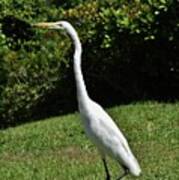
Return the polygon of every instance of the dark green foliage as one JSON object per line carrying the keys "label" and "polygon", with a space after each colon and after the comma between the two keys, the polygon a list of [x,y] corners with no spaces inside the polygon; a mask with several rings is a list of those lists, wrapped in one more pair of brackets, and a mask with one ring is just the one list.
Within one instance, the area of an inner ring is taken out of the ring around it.
{"label": "dark green foliage", "polygon": [[[72,63],[72,57],[73,49],[70,39],[62,33],[57,31],[48,31],[31,29],[30,24],[35,22],[44,21],[54,21],[62,19],[68,20],[74,25],[78,32],[83,45],[83,70],[89,93],[94,99],[103,104],[107,104],[127,102],[133,100],[153,98],[163,100],[173,100],[179,97],[178,93],[179,91],[179,65],[178,60],[179,46],[178,42],[179,36],[179,17],[179,2],[170,0],[152,0],[144,1],[140,0],[126,1],[122,0],[98,1],[87,0],[69,1],[48,1],[49,5],[45,1],[5,0],[0,1],[0,17],[1,21],[0,42],[0,112],[1,126],[11,124],[34,117],[47,116],[62,113],[76,108],[75,87],[73,76]],[[19,19],[20,25],[15,21]]]}
{"label": "dark green foliage", "polygon": [[16,42],[17,41],[19,40],[17,39],[23,40],[27,40],[25,41],[32,39],[33,35],[33,33],[31,25],[26,22],[22,20],[18,19],[11,15],[12,16],[6,16],[2,19],[1,24],[2,22],[2,33],[7,37],[12,38],[12,40]]}
{"label": "dark green foliage", "polygon": [[117,78],[115,84],[120,83],[119,87],[122,87],[124,96],[132,99],[137,98],[154,98],[162,100],[179,98],[178,93],[179,88],[178,83],[179,73],[178,75],[179,66],[177,53],[179,48],[178,43],[179,30],[178,21],[179,14],[178,12],[179,4],[177,1],[168,0],[164,1],[135,1],[128,3],[126,2],[121,5],[117,1],[113,1],[111,8],[106,8],[102,9],[102,17],[105,22],[104,31],[104,46],[113,50],[116,45],[119,52],[118,57],[123,56],[119,59],[125,63],[120,62],[119,66],[114,65],[113,71],[117,72],[118,71],[121,77]]}
{"label": "dark green foliage", "polygon": [[[66,63],[64,60],[65,49],[68,49],[68,45],[64,44],[63,38],[56,33],[35,33],[35,30],[32,30],[27,22],[22,21],[22,19],[29,19],[34,18],[31,14],[37,15],[37,7],[35,10],[34,8],[36,1],[31,1],[26,4],[24,1],[12,2],[9,1],[8,8],[1,11],[1,18],[2,30],[1,39],[3,40],[0,53],[1,53],[1,73],[3,73],[3,78],[1,81],[0,104],[1,124],[8,125],[31,117],[33,109],[39,101],[43,101],[43,99],[47,93],[55,88],[55,85],[63,75],[63,71],[62,66],[66,68]],[[38,5],[41,12],[46,12],[48,11],[44,4],[39,1]],[[26,17],[26,7],[31,13],[28,15],[32,18]],[[43,17],[46,17],[41,13],[42,17],[37,17],[37,21]],[[16,13],[12,15],[14,10],[14,6],[16,6]],[[63,50],[63,51],[56,49],[59,45]],[[48,41],[47,39],[53,39]]]}
{"label": "dark green foliage", "polygon": [[55,0],[46,0],[47,4],[50,5],[56,5],[57,7],[61,7],[65,9],[68,9],[76,6],[85,1],[87,0],[67,0],[69,1],[63,0],[59,0],[61,1]]}

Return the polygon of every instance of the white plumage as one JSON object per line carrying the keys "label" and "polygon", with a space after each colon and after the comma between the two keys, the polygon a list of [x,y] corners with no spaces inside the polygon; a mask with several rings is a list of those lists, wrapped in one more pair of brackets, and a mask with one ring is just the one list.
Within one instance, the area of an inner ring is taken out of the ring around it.
{"label": "white plumage", "polygon": [[141,172],[140,166],[137,161],[129,147],[128,143],[124,136],[117,126],[111,118],[103,109],[101,106],[89,98],[84,81],[81,69],[81,61],[82,47],[77,33],[70,23],[63,21],[60,21],[52,23],[38,23],[34,25],[36,26],[45,28],[56,29],[65,29],[73,41],[75,49],[74,56],[74,73],[76,82],[77,94],[78,104],[80,113],[85,130],[86,134],[97,147],[102,157],[107,177],[108,180],[110,179],[110,176],[105,159],[105,156],[108,155],[120,163],[126,172],[118,179],[120,179],[126,175],[128,171],[135,176],[139,176]]}
{"label": "white plumage", "polygon": [[88,104],[85,108],[80,108],[79,106],[81,116],[83,120],[82,122],[83,122],[86,133],[91,140],[98,148],[103,158],[106,154],[110,156],[116,160],[124,166],[129,169],[130,173],[135,176],[139,176],[141,172],[141,170],[138,163],[136,159],[132,153],[126,140],[122,133],[114,122],[111,118],[103,109],[100,105],[89,99]]}

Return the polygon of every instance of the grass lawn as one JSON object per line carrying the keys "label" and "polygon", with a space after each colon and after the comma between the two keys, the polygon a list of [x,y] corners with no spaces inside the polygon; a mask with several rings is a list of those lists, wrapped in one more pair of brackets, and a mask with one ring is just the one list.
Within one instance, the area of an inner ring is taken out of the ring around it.
{"label": "grass lawn", "polygon": [[[79,113],[52,118],[7,129],[0,132],[0,180],[84,180],[105,180],[105,175],[102,162],[96,149],[87,138],[81,125],[80,126]],[[124,133],[128,140],[130,145],[139,161],[143,172],[141,176],[136,179],[147,180],[179,180],[179,103],[169,104],[150,102],[146,103],[138,103],[131,105],[127,105],[108,109],[109,114],[114,118],[116,122]],[[109,158],[108,161],[110,166],[110,170],[113,178],[111,179],[116,179],[122,172],[120,166],[114,161]],[[125,180],[135,179],[135,178],[131,176],[126,176]]]}

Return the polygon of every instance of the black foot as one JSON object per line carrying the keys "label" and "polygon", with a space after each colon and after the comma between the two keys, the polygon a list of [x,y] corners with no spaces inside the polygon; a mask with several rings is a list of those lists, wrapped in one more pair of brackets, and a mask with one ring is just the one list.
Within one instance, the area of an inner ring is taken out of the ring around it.
{"label": "black foot", "polygon": [[106,177],[106,180],[110,180],[111,179],[109,175]]}
{"label": "black foot", "polygon": [[101,159],[103,160],[103,162],[106,174],[106,180],[110,180],[110,178],[111,180],[110,175],[107,165],[105,158]]}

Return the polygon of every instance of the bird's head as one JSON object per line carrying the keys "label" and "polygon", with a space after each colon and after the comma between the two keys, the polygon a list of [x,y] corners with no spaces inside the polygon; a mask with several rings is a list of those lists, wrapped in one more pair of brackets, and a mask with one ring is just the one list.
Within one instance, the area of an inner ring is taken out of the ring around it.
{"label": "bird's head", "polygon": [[32,25],[34,27],[46,29],[51,29],[60,30],[64,30],[69,34],[72,39],[77,36],[77,34],[75,30],[71,24],[69,22],[65,21],[58,21],[56,22],[42,22],[36,23]]}
{"label": "bird's head", "polygon": [[46,29],[64,30],[68,33],[71,38],[78,49],[81,49],[81,44],[77,33],[73,26],[68,22],[66,21],[59,21],[55,22],[44,22],[36,23],[32,25],[34,27]]}

